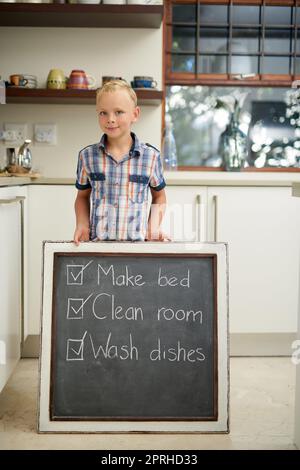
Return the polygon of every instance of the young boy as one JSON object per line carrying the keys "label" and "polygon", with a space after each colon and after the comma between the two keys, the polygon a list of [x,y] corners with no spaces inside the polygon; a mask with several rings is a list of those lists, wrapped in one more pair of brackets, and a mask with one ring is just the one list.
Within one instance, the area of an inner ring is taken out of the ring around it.
{"label": "young boy", "polygon": [[[162,233],[160,227],[165,209],[166,199],[164,188],[166,184],[163,177],[159,151],[150,145],[139,142],[136,136],[131,130],[131,125],[138,120],[140,112],[134,90],[124,80],[115,80],[106,83],[97,93],[96,105],[100,128],[104,133],[99,143],[90,145],[79,152],[76,186],[78,191],[75,203],[76,221],[76,227],[74,235],[74,241],[77,246],[80,241],[97,240],[130,240],[135,241],[154,240],[163,241],[169,238]],[[149,187],[152,195],[152,202],[148,221],[148,201]]]}

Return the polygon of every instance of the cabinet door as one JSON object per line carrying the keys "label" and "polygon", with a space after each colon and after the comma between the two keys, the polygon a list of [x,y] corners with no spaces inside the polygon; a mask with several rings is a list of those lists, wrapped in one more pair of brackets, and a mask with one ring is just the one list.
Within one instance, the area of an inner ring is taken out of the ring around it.
{"label": "cabinet door", "polygon": [[1,298],[0,321],[0,392],[5,385],[20,357],[21,339],[21,208],[20,203],[16,198],[18,193],[16,188],[2,188],[0,191],[0,273]]}
{"label": "cabinet door", "polygon": [[28,334],[39,334],[40,330],[41,282],[42,252],[42,242],[45,240],[72,240],[75,227],[75,221],[74,204],[77,190],[73,186],[47,185],[29,186],[28,238],[29,249],[28,258],[28,303],[29,307],[28,330]]}
{"label": "cabinet door", "polygon": [[172,240],[177,241],[206,241],[206,220],[207,192],[206,187],[184,186],[166,186],[167,208],[164,218],[163,229],[171,235]]}
{"label": "cabinet door", "polygon": [[291,187],[253,187],[249,188],[233,187],[213,187],[208,189],[208,235],[210,240],[229,242],[229,284],[230,328],[231,332],[258,332],[262,333],[273,332],[296,332],[298,278],[298,258],[300,228],[299,205],[295,199],[291,197]]}

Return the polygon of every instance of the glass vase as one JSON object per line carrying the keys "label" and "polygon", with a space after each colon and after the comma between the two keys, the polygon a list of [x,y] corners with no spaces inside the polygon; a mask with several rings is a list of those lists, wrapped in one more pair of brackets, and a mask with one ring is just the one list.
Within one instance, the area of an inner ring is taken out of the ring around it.
{"label": "glass vase", "polygon": [[239,127],[237,122],[231,120],[227,126],[224,132],[221,134],[219,143],[220,147],[220,153],[222,157],[223,167],[228,171],[240,171],[245,165],[247,158],[247,136]]}

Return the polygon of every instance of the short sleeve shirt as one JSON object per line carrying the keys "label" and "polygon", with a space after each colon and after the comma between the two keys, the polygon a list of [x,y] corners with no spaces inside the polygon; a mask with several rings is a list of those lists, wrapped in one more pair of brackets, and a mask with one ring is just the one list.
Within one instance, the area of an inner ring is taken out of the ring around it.
{"label": "short sleeve shirt", "polygon": [[160,192],[166,185],[163,175],[160,153],[155,147],[140,142],[134,133],[131,133],[133,143],[129,153],[123,157],[120,161],[116,161],[106,150],[106,133],[102,137],[100,142],[86,147],[79,152],[76,185],[78,191],[91,188],[90,233],[90,240],[122,240],[141,241],[145,240],[147,228],[149,191],[150,188]]}

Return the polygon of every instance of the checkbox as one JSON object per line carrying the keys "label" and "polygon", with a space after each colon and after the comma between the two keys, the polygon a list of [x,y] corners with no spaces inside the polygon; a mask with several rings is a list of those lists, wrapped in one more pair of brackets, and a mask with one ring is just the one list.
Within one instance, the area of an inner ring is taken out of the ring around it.
{"label": "checkbox", "polygon": [[67,352],[66,361],[83,361],[84,359],[83,355],[84,345],[84,339],[86,335],[86,331],[81,339],[71,339],[71,338],[67,340]]}
{"label": "checkbox", "polygon": [[67,319],[83,319],[84,309],[83,310],[84,305],[92,296],[92,294],[85,299],[81,298],[68,298],[68,300]]}
{"label": "checkbox", "polygon": [[82,285],[83,283],[83,274],[84,270],[94,261],[91,261],[85,265],[67,265],[67,285]]}

